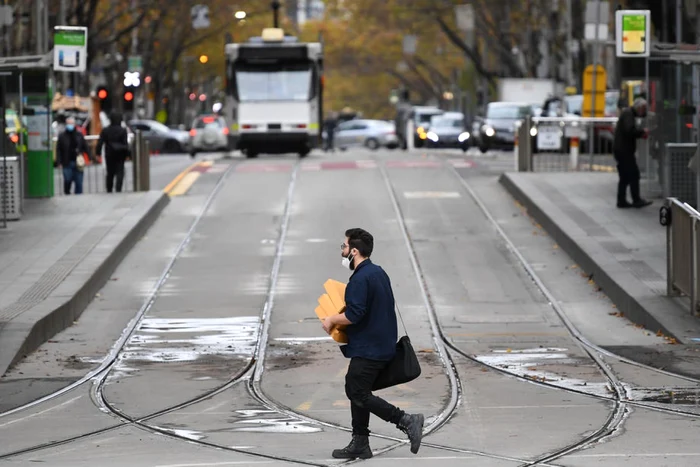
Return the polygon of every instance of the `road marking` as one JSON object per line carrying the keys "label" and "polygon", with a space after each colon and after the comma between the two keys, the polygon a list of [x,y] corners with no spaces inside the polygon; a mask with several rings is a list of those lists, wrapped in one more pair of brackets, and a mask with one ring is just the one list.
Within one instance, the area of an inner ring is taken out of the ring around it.
{"label": "road marking", "polygon": [[462,196],[457,192],[449,192],[427,191],[421,191],[417,192],[404,192],[404,197],[408,199],[432,199],[459,198]]}
{"label": "road marking", "polygon": [[165,187],[163,191],[167,194],[189,173],[192,169],[200,164],[200,162],[196,162],[191,165],[179,174]]}
{"label": "road marking", "polygon": [[179,196],[185,194],[191,187],[195,182],[201,175],[201,172],[190,171],[180,181],[168,194],[172,197]]}
{"label": "road marking", "polygon": [[306,401],[298,406],[296,409],[296,410],[301,411],[306,411],[310,409],[312,405],[312,402],[310,401]]}

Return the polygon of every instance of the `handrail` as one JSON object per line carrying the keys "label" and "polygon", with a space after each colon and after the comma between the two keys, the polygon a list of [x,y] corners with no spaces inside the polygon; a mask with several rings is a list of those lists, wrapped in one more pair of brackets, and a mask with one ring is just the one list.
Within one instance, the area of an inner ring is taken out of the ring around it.
{"label": "handrail", "polygon": [[594,123],[617,123],[619,117],[580,117],[576,116],[570,117],[562,116],[560,117],[532,117],[532,121],[535,123],[543,123],[547,122],[558,123],[570,123],[572,124],[577,123],[581,124]]}
{"label": "handrail", "polygon": [[667,231],[667,295],[671,296],[686,295],[690,297],[690,313],[694,315],[699,310],[700,286],[700,276],[698,269],[700,262],[700,227],[700,212],[688,204],[670,196],[658,214],[661,225],[665,226]]}

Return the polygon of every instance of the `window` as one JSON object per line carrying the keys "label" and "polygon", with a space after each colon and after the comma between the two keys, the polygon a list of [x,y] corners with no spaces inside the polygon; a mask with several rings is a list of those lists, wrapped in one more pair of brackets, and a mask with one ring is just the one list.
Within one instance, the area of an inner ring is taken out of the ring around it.
{"label": "window", "polygon": [[236,77],[238,96],[240,102],[263,101],[308,101],[311,97],[312,70],[308,69],[295,68],[276,70],[236,70]]}
{"label": "window", "polygon": [[464,123],[462,119],[454,118],[436,118],[432,120],[432,128],[464,128]]}
{"label": "window", "polygon": [[194,128],[199,129],[203,129],[207,127],[213,127],[218,129],[223,128],[223,125],[221,119],[211,116],[199,117],[195,122]]}
{"label": "window", "polygon": [[493,119],[517,119],[526,117],[528,115],[532,115],[532,109],[528,106],[489,106],[487,112],[486,118]]}

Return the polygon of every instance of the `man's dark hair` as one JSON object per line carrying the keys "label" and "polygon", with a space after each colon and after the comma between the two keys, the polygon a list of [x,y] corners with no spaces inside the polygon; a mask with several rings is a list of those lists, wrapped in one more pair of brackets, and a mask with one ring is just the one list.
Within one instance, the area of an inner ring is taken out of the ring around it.
{"label": "man's dark hair", "polygon": [[354,248],[358,250],[363,257],[369,258],[373,250],[373,236],[368,232],[360,228],[353,228],[346,231],[345,235],[349,240],[348,244],[351,249]]}
{"label": "man's dark hair", "polygon": [[112,125],[121,125],[122,120],[122,116],[119,112],[115,111],[112,111],[109,116],[111,126]]}

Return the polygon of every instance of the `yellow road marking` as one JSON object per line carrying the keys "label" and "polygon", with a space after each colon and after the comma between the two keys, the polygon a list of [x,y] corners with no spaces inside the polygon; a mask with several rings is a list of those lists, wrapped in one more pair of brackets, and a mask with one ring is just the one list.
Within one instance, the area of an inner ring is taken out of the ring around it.
{"label": "yellow road marking", "polygon": [[196,162],[191,165],[179,174],[165,187],[163,191],[167,194],[188,174],[191,170],[198,166],[201,162]]}
{"label": "yellow road marking", "polygon": [[298,406],[296,409],[296,410],[301,411],[306,411],[310,409],[312,404],[311,401],[306,401]]}
{"label": "yellow road marking", "polygon": [[182,179],[174,188],[170,191],[169,196],[173,197],[182,195],[186,193],[191,187],[197,179],[201,176],[201,172],[188,172]]}

